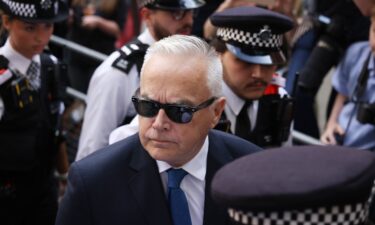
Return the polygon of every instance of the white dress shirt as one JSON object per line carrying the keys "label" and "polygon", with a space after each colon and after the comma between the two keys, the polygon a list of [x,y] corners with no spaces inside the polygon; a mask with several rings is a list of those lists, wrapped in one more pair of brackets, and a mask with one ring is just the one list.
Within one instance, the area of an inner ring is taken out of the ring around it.
{"label": "white dress shirt", "polygon": [[[181,182],[180,187],[184,192],[187,198],[188,204],[192,225],[203,225],[204,210],[205,188],[205,180],[207,164],[207,159],[208,149],[209,143],[207,136],[202,147],[196,156],[191,160],[180,168],[184,169],[188,173]],[[168,180],[167,170],[172,168],[168,163],[161,161],[157,161],[157,163],[166,195],[168,197],[168,190],[167,186]]]}
{"label": "white dress shirt", "polygon": [[[234,134],[235,132],[236,119],[245,103],[245,102],[246,101],[239,97],[229,88],[225,82],[223,82],[223,94],[226,98],[226,105],[224,111],[227,118],[231,123],[231,127],[230,128],[232,133]],[[247,111],[251,124],[251,131],[255,128],[259,102],[258,100],[254,100],[251,105],[250,104]]]}

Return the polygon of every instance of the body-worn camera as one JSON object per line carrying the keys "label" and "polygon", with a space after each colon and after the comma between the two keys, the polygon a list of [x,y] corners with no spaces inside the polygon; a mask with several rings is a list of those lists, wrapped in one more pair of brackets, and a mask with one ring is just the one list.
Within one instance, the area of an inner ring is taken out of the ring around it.
{"label": "body-worn camera", "polygon": [[13,103],[11,108],[21,110],[28,106],[33,105],[35,95],[33,90],[28,80],[25,76],[23,76],[17,71],[11,70],[12,74],[13,72],[13,77],[10,83],[9,87],[11,91],[12,95]]}
{"label": "body-worn camera", "polygon": [[290,133],[291,124],[293,119],[294,105],[294,99],[286,96],[282,97],[278,94],[274,94],[272,95],[266,95],[262,97],[259,101],[259,109],[258,113],[257,124],[253,132],[254,143],[262,147],[268,147],[281,146],[283,142],[287,141],[289,137]]}
{"label": "body-worn camera", "polygon": [[[289,137],[290,133],[291,124],[293,119],[294,107],[294,99],[286,96],[282,97],[278,94],[272,94],[266,95],[259,99],[258,118],[257,116],[256,126],[252,132],[248,140],[262,147],[268,147],[281,146],[283,142],[287,141]],[[219,122],[214,128],[226,132],[231,133],[230,128],[231,124],[229,120],[226,118],[225,113],[223,113]]]}
{"label": "body-worn camera", "polygon": [[359,106],[357,116],[357,120],[361,123],[366,124],[370,124],[375,125],[375,103],[370,104],[368,103],[360,103]]}
{"label": "body-worn camera", "polygon": [[17,108],[21,109],[28,105],[33,103],[33,96],[31,92],[32,89],[28,81],[25,77],[18,77],[18,78],[12,81],[11,84],[11,88],[15,105]]}
{"label": "body-worn camera", "polygon": [[4,56],[0,55],[0,67],[2,76],[8,75],[9,79],[5,81],[0,89],[0,94],[2,97],[5,104],[6,108],[13,110],[19,110],[29,106],[33,104],[34,100],[33,89],[30,84],[28,79],[17,70],[8,68],[9,61]]}

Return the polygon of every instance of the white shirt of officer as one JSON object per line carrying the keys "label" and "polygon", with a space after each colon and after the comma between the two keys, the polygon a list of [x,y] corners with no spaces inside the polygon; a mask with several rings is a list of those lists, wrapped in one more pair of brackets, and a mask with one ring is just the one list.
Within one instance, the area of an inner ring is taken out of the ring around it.
{"label": "white shirt of officer", "polygon": [[[113,62],[119,57],[119,52],[115,51],[96,69],[90,81],[87,97],[87,106],[84,117],[76,160],[81,159],[101,148],[107,146],[110,132],[119,126],[127,115],[135,115],[135,111],[131,101],[131,97],[139,86],[139,74],[135,65],[131,68],[129,73],[125,74],[124,72],[112,67]],[[150,45],[156,41],[151,35],[147,28],[138,38],[142,43]]]}
{"label": "white shirt of officer", "polygon": [[[245,103],[245,101],[241,98],[236,95],[224,81],[223,86],[223,94],[226,98],[226,105],[224,109],[225,114],[227,119],[230,121],[231,125],[230,129],[233,134],[235,133],[236,119]],[[250,104],[247,111],[251,124],[251,131],[255,128],[259,102],[258,100],[254,100],[251,105]]]}
{"label": "white shirt of officer", "polygon": [[[39,55],[35,55],[32,59],[33,60],[29,59],[25,57],[19,53],[12,47],[10,42],[9,38],[4,45],[4,46],[0,48],[0,55],[2,55],[8,59],[9,63],[8,67],[14,70],[17,70],[22,74],[26,75],[26,72],[29,67],[32,60],[38,63],[39,63],[40,66],[40,57]],[[5,106],[3,101],[0,95],[0,121],[5,111]],[[1,79],[2,74],[1,76],[0,74],[0,85],[1,85],[9,79],[12,77],[8,77],[4,79]]]}

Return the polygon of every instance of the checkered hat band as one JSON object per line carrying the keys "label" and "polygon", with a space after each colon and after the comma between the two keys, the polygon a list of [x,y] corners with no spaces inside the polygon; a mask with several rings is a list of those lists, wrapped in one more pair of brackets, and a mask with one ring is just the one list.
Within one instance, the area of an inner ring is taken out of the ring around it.
{"label": "checkered hat band", "polygon": [[217,36],[221,38],[222,38],[223,41],[234,41],[242,44],[249,45],[262,48],[262,47],[269,48],[278,48],[282,46],[283,38],[282,34],[271,34],[269,38],[265,40],[262,40],[259,35],[259,33],[253,33],[233,28],[218,28],[217,32]]}
{"label": "checkered hat band", "polygon": [[35,5],[31,4],[17,2],[6,0],[2,0],[9,8],[14,15],[22,17],[31,18],[35,18],[36,16],[36,10]]}
{"label": "checkered hat band", "polygon": [[231,219],[241,224],[262,225],[355,225],[362,224],[366,220],[368,213],[368,203],[357,203],[359,204],[350,205],[327,207],[323,207],[315,209],[308,209],[301,211],[292,211],[270,212],[248,212],[246,213],[239,210],[231,209],[227,210]]}

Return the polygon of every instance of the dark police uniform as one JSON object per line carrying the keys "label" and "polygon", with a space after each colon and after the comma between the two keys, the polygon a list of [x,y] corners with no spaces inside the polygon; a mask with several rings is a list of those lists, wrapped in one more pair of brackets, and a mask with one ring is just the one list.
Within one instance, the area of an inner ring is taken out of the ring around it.
{"label": "dark police uniform", "polygon": [[[286,62],[285,56],[281,50],[283,43],[283,34],[293,27],[292,20],[288,17],[272,11],[255,7],[240,7],[225,10],[214,14],[210,17],[212,24],[218,28],[216,35],[226,50],[231,52],[240,60],[251,64],[270,65],[278,65]],[[236,95],[234,91],[225,84],[223,91],[228,100],[220,126],[226,121],[231,123],[230,132],[235,133],[237,122],[240,116],[240,112],[244,105],[251,100],[251,104],[247,104],[247,116],[251,123],[248,128],[248,134],[240,136],[262,147],[273,146],[279,146],[289,138],[292,115],[292,100],[287,97],[285,90],[280,88],[276,92],[265,95],[260,99],[255,100],[247,99],[243,99]]]}
{"label": "dark police uniform", "polygon": [[369,206],[374,194],[375,164],[375,157],[373,153],[345,147],[333,146],[304,146],[275,149],[264,151],[244,157],[232,162],[218,171],[213,180],[212,185],[213,198],[219,203],[227,207],[229,215],[233,224],[272,225],[303,225],[359,225],[368,223]]}
{"label": "dark police uniform", "polygon": [[[79,144],[79,148],[76,156],[76,160],[83,158],[108,144],[109,133],[121,125],[129,122],[134,117],[136,113],[131,101],[131,97],[139,86],[139,75],[145,53],[148,47],[156,41],[147,28],[143,33],[117,51],[111,54],[95,71],[90,81],[87,99],[87,107],[85,113]],[[139,7],[145,7],[158,10],[188,10],[200,7],[205,3],[201,0],[140,0],[138,3]]]}
{"label": "dark police uniform", "polygon": [[[59,123],[59,116],[64,108],[60,100],[60,89],[58,79],[59,70],[57,58],[45,53],[33,56],[32,60],[25,57],[15,50],[8,39],[4,46],[0,48],[0,131],[0,224],[53,224],[57,209],[57,191],[53,176],[53,171],[56,158],[58,141],[56,136]],[[8,15],[13,18],[32,23],[39,22],[53,23],[67,18],[68,12],[67,6],[56,1],[48,0],[19,1],[1,0],[0,5],[1,9]]]}

